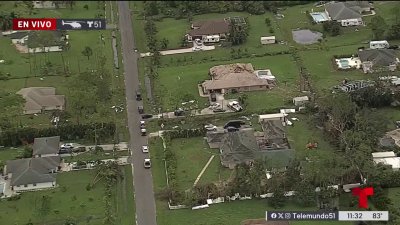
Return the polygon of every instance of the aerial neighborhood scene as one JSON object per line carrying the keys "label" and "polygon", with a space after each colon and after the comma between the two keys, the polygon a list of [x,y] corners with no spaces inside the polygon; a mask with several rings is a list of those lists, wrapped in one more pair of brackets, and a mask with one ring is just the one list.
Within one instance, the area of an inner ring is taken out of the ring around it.
{"label": "aerial neighborhood scene", "polygon": [[[396,1],[0,1],[0,199],[0,224],[9,225],[299,225],[339,224],[350,225],[400,225],[400,2]],[[267,211],[313,213],[340,215],[336,218],[317,220],[311,218],[293,219],[289,213],[278,219]],[[360,201],[361,191],[374,190],[364,196],[365,202]],[[343,220],[342,211],[350,211]]]}

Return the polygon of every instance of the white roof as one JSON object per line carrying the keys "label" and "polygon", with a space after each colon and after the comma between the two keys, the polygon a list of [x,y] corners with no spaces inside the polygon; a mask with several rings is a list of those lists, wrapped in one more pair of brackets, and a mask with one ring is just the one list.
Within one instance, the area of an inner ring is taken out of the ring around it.
{"label": "white roof", "polygon": [[261,40],[266,40],[275,39],[275,36],[269,36],[265,37],[261,37]]}
{"label": "white roof", "polygon": [[373,158],[381,158],[392,157],[396,157],[396,154],[392,151],[390,152],[378,152],[372,153]]}
{"label": "white roof", "polygon": [[385,40],[380,40],[382,41],[370,41],[370,44],[384,44],[389,43]]}
{"label": "white roof", "polygon": [[295,97],[294,96],[293,101],[308,101],[309,100],[308,96],[301,96],[299,97]]}
{"label": "white roof", "polygon": [[286,114],[282,113],[277,113],[275,114],[271,114],[259,115],[259,119],[261,120],[266,119],[281,118],[286,116]]}
{"label": "white roof", "polygon": [[376,163],[383,163],[383,164],[392,166],[393,169],[399,169],[400,167],[400,157],[388,157],[386,158],[375,158],[374,161]]}
{"label": "white roof", "polygon": [[280,112],[283,114],[291,113],[295,113],[297,111],[294,109],[280,109]]}
{"label": "white roof", "polygon": [[347,184],[343,185],[343,190],[346,192],[350,192],[352,188],[360,187],[361,185],[360,183],[357,183],[353,184]]}

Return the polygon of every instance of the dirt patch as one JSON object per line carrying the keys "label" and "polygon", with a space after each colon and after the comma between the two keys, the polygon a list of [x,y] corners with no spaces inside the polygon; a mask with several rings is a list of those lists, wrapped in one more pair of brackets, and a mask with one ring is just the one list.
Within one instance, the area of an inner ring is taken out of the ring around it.
{"label": "dirt patch", "polygon": [[286,221],[267,221],[264,219],[250,219],[242,221],[241,225],[290,225],[290,223]]}

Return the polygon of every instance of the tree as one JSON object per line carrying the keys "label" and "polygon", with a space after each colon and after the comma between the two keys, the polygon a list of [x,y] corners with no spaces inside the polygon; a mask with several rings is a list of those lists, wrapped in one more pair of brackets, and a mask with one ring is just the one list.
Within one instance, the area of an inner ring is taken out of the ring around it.
{"label": "tree", "polygon": [[165,38],[164,37],[161,41],[161,49],[167,49],[169,42],[169,40]]}
{"label": "tree", "polygon": [[87,10],[89,9],[89,7],[86,3],[83,8]]}
{"label": "tree", "polygon": [[340,32],[340,27],[341,27],[340,23],[339,23],[335,21],[327,21],[323,23],[323,28],[324,32],[325,32],[331,35],[331,36],[335,36],[339,35],[341,31]]}
{"label": "tree", "polygon": [[306,180],[302,180],[301,182],[297,183],[294,186],[294,190],[296,193],[295,197],[296,199],[302,206],[307,207],[314,205],[316,202],[316,200],[315,187],[310,183]]}
{"label": "tree", "polygon": [[241,24],[236,24],[232,22],[230,26],[230,31],[228,39],[231,43],[232,41],[232,45],[239,45],[245,43],[247,39],[248,33],[248,29],[247,25]]}
{"label": "tree", "polygon": [[12,124],[17,124],[15,120],[15,118],[23,112],[23,105],[25,101],[22,97],[22,96],[15,93],[5,92],[7,91],[1,90],[0,91],[0,108],[2,109],[2,113],[0,113],[0,131],[4,129],[10,128],[14,125]]}
{"label": "tree", "polygon": [[30,15],[32,15],[34,9],[34,5],[33,1],[23,1],[27,8],[28,8],[29,14]]}
{"label": "tree", "polygon": [[14,18],[17,18],[17,16],[13,11],[8,14],[6,14],[2,12],[0,14],[0,26],[1,30],[5,31],[8,30],[12,29],[12,22]]}
{"label": "tree", "polygon": [[373,34],[373,38],[376,40],[380,40],[384,39],[385,35],[385,31],[387,30],[387,25],[385,21],[380,15],[376,15],[371,19],[370,26]]}
{"label": "tree", "polygon": [[86,56],[88,59],[89,61],[90,56],[94,55],[93,54],[93,53],[92,49],[88,46],[86,46],[82,52],[82,55]]}

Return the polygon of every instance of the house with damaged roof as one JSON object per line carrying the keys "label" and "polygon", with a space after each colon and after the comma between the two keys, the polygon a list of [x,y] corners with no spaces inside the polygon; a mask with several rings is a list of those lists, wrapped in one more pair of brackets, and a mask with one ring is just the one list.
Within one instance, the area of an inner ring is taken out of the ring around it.
{"label": "house with damaged roof", "polygon": [[371,73],[375,71],[381,71],[379,70],[390,71],[395,71],[400,63],[398,53],[396,50],[390,49],[368,49],[366,50],[359,50],[358,55],[360,59],[362,64],[362,68],[364,73]]}
{"label": "house with damaged roof", "polygon": [[373,10],[373,6],[366,1],[350,1],[346,2],[335,2],[325,5],[325,12],[329,18],[331,20],[339,22],[343,27],[350,26],[356,26],[365,24],[362,19],[364,14],[369,13]]}
{"label": "house with damaged roof", "polygon": [[191,28],[191,29],[185,36],[188,42],[194,41],[194,40],[198,39],[205,43],[215,43],[224,40],[228,37],[230,29],[231,22],[227,19],[214,19],[216,20],[197,21],[192,23]]}
{"label": "house with damaged roof", "polygon": [[243,163],[250,164],[258,159],[264,160],[269,168],[280,169],[285,168],[294,157],[294,150],[290,148],[281,120],[274,120],[270,125],[266,125],[263,132],[255,132],[253,128],[242,128],[234,132],[229,132],[222,130],[206,132],[206,140],[210,148],[219,148],[221,164],[226,167],[233,169],[238,165]]}
{"label": "house with damaged roof", "polygon": [[206,80],[201,84],[204,94],[215,93],[219,93],[223,94],[233,92],[256,91],[263,90],[267,90],[271,88],[275,85],[275,79],[265,79],[257,76],[253,67],[251,63],[236,63],[234,64],[220,65],[210,68],[209,73],[211,80]]}

